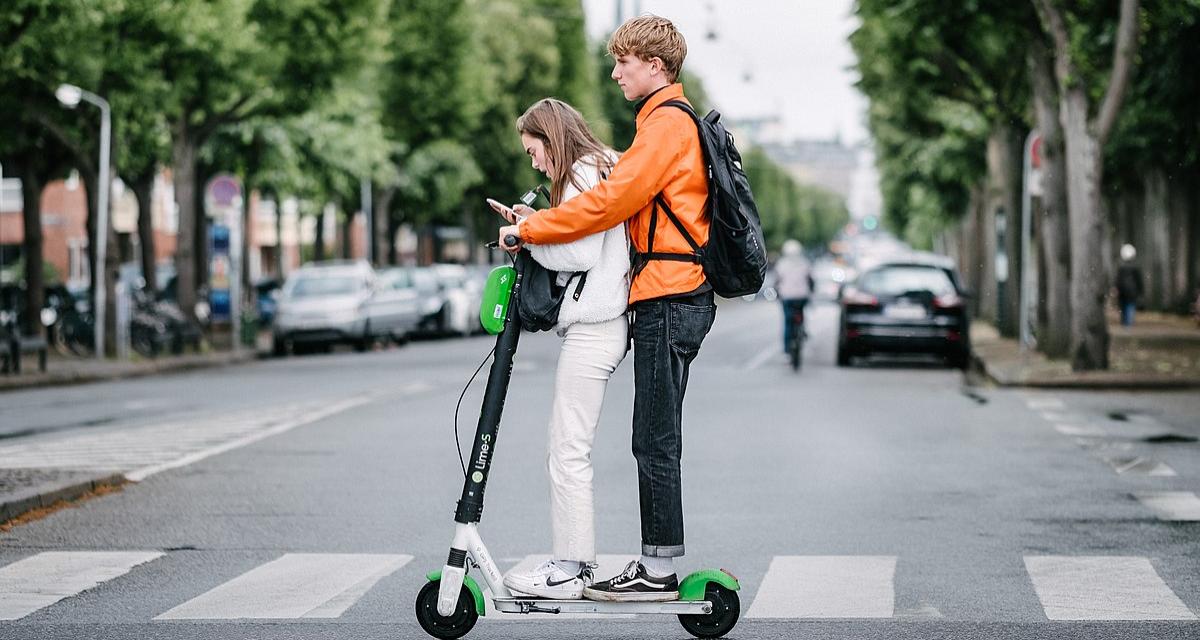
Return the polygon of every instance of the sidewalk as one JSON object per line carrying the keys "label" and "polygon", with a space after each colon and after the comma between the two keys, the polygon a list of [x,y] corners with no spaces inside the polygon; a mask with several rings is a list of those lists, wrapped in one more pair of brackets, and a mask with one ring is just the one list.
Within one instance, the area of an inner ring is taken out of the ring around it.
{"label": "sidewalk", "polygon": [[103,381],[144,376],[160,373],[235,364],[252,361],[260,357],[255,349],[245,349],[239,353],[224,351],[173,356],[165,355],[155,359],[140,359],[123,361],[88,358],[68,357],[51,354],[48,360],[46,372],[38,372],[35,361],[25,365],[21,374],[0,375],[0,393],[12,390]]}
{"label": "sidewalk", "polygon": [[1137,314],[1136,324],[1131,327],[1121,327],[1115,315],[1110,314],[1110,369],[1106,371],[1072,372],[1069,361],[1051,360],[1034,351],[1022,353],[1015,339],[1002,338],[993,326],[980,322],[973,323],[971,330],[972,351],[975,361],[991,381],[1000,386],[1164,389],[1200,387],[1200,326],[1188,318],[1148,312]]}

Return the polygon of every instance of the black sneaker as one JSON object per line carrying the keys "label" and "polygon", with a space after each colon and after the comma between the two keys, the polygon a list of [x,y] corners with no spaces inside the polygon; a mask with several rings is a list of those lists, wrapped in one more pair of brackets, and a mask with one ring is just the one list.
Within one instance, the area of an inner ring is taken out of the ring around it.
{"label": "black sneaker", "polygon": [[679,595],[677,578],[675,574],[660,578],[650,576],[642,564],[636,560],[629,563],[622,573],[609,580],[593,584],[585,588],[583,592],[584,598],[597,601],[628,602],[660,602],[677,600]]}

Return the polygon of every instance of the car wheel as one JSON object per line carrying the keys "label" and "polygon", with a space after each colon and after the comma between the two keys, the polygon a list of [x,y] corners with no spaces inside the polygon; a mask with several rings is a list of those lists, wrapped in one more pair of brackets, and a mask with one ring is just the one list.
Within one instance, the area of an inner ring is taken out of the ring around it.
{"label": "car wheel", "polygon": [[288,348],[286,340],[280,336],[274,335],[272,342],[272,354],[277,357],[286,357],[288,354]]}
{"label": "car wheel", "polygon": [[953,368],[965,371],[969,369],[971,361],[971,357],[969,348],[961,348],[954,351],[949,357],[949,365]]}
{"label": "car wheel", "polygon": [[837,348],[836,361],[837,366],[842,367],[847,367],[851,365],[851,353],[848,345],[840,341]]}

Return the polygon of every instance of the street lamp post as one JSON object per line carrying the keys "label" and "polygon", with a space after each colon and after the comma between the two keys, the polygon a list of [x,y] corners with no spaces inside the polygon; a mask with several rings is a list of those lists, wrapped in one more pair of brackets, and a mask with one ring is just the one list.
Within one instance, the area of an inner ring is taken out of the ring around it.
{"label": "street lamp post", "polygon": [[95,306],[93,310],[94,324],[94,345],[97,358],[103,359],[107,296],[105,266],[108,236],[108,206],[111,118],[110,107],[106,100],[97,95],[70,84],[61,84],[56,91],[56,97],[65,107],[74,108],[83,100],[97,106],[101,112],[101,134],[99,158],[99,181],[97,197],[96,262],[96,271],[93,275]]}

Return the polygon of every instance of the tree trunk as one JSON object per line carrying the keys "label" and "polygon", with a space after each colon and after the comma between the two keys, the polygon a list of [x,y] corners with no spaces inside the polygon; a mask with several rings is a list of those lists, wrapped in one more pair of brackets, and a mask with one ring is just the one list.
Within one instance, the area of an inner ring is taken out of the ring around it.
{"label": "tree trunk", "polygon": [[374,258],[377,267],[386,264],[395,265],[395,229],[392,225],[390,211],[391,203],[396,191],[393,186],[379,191],[374,199],[373,216],[373,223],[375,228],[372,232],[372,237],[375,244]]}
{"label": "tree trunk", "polygon": [[386,221],[388,242],[386,247],[388,264],[393,266],[398,264],[396,236],[398,232],[400,224],[400,219],[389,214]]}
{"label": "tree trunk", "polygon": [[1187,313],[1190,288],[1188,268],[1190,233],[1189,219],[1190,215],[1187,188],[1187,184],[1180,173],[1168,177],[1168,205],[1171,211],[1170,224],[1171,233],[1170,242],[1170,284],[1169,311]]}
{"label": "tree trunk", "polygon": [[132,189],[138,202],[138,211],[137,231],[139,240],[140,260],[145,280],[146,291],[151,296],[157,296],[157,284],[155,276],[156,266],[156,259],[152,212],[152,203],[155,172],[151,171],[143,175],[135,178],[132,185]]}
{"label": "tree trunk", "polygon": [[1049,50],[1035,37],[1027,56],[1034,109],[1040,138],[1041,206],[1037,237],[1039,241],[1042,269],[1038,284],[1043,291],[1037,339],[1038,349],[1050,358],[1066,358],[1070,351],[1070,275],[1071,253],[1065,180],[1066,176],[1058,101]]}
{"label": "tree trunk", "polygon": [[23,163],[18,172],[22,182],[23,218],[24,229],[23,250],[25,265],[25,285],[24,303],[26,311],[21,320],[21,332],[27,335],[41,336],[43,328],[40,319],[45,284],[43,280],[43,238],[40,215],[41,180],[36,171],[29,167],[29,163]]}
{"label": "tree trunk", "polygon": [[992,214],[995,236],[994,263],[999,263],[996,269],[996,325],[1002,335],[1015,338],[1019,331],[1018,317],[1019,313],[1021,215],[1021,137],[1018,131],[1005,123],[994,123],[987,144],[987,208]]}
{"label": "tree trunk", "polygon": [[341,249],[342,257],[347,260],[353,258],[353,241],[352,234],[354,226],[354,215],[346,210],[342,222],[342,244]]}
{"label": "tree trunk", "polygon": [[997,248],[994,210],[988,207],[986,184],[981,184],[976,187],[976,205],[977,217],[974,259],[978,270],[978,286],[976,293],[978,317],[995,325],[997,320],[998,310],[997,300],[998,294],[995,257]]}
{"label": "tree trunk", "polygon": [[205,206],[204,188],[212,175],[211,171],[206,169],[202,171],[202,167],[198,163],[193,191],[196,215],[194,216],[196,244],[194,248],[196,283],[198,288],[209,284],[210,274],[210,253],[208,241],[210,222]]}
{"label": "tree trunk", "polygon": [[275,211],[276,251],[276,278],[282,281],[286,275],[285,270],[286,260],[284,256],[283,225],[283,208],[284,198],[277,193],[274,193]]}
{"label": "tree trunk", "polygon": [[176,270],[176,300],[182,312],[193,318],[197,295],[196,247],[203,238],[197,237],[196,178],[196,161],[197,143],[193,139],[185,117],[173,127],[173,176],[175,197],[178,210],[177,241],[175,258]]}
{"label": "tree trunk", "polygon": [[1138,252],[1138,261],[1142,266],[1145,293],[1142,301],[1147,308],[1160,311],[1167,310],[1170,306],[1171,265],[1170,244],[1171,235],[1167,177],[1161,169],[1155,168],[1144,174],[1144,200],[1142,204],[1143,214],[1141,220],[1144,226],[1143,242],[1135,247]]}
{"label": "tree trunk", "polygon": [[1078,371],[1108,368],[1109,335],[1105,314],[1105,305],[1110,284],[1103,252],[1105,240],[1100,198],[1101,170],[1101,156],[1098,141],[1089,128],[1087,95],[1082,87],[1075,86],[1061,93],[1061,111],[1064,130],[1070,236],[1072,248],[1070,297],[1072,310],[1070,350],[1073,368]]}
{"label": "tree trunk", "polygon": [[321,261],[325,259],[325,245],[324,241],[325,221],[325,209],[321,205],[316,214],[316,223],[314,239],[313,261]]}

